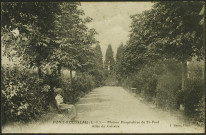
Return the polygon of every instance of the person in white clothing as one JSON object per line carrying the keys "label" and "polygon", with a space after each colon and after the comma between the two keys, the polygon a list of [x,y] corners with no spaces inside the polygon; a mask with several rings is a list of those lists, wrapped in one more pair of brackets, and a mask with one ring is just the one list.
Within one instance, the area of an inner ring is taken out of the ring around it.
{"label": "person in white clothing", "polygon": [[61,94],[62,93],[62,89],[60,88],[54,88],[54,90],[57,94],[55,98],[57,106],[57,107],[61,113],[63,110],[67,110],[67,113],[70,115],[67,115],[71,118],[74,118],[76,115],[76,111],[75,106],[70,104],[69,106],[69,104],[65,104],[63,101],[63,98]]}
{"label": "person in white clothing", "polygon": [[55,98],[56,101],[58,106],[63,103],[63,98],[60,93],[58,93]]}

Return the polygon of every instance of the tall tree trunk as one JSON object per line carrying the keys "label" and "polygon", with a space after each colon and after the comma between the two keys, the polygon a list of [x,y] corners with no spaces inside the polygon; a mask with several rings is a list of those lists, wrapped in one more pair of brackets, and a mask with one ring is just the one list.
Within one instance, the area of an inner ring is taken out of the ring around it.
{"label": "tall tree trunk", "polygon": [[70,68],[70,77],[71,89],[72,87],[72,70]]}
{"label": "tall tree trunk", "polygon": [[75,96],[75,94],[72,87],[72,70],[70,68],[70,81],[71,89],[73,96],[72,95],[73,101],[71,102],[74,102]]}
{"label": "tall tree trunk", "polygon": [[187,61],[183,61],[185,62],[182,62],[182,90],[184,90],[185,86],[185,81],[187,77]]}

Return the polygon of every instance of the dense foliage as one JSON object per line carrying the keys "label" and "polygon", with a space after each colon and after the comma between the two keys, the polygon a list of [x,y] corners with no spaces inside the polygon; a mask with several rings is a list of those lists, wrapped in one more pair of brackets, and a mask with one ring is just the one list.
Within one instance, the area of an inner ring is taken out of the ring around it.
{"label": "dense foliage", "polygon": [[118,49],[116,58],[117,62],[116,67],[116,78],[118,79],[119,83],[128,88],[137,88],[136,92],[145,97],[147,100],[152,101],[162,108],[171,109],[179,109],[181,103],[185,108],[184,112],[192,116],[197,116],[202,119],[204,110],[200,102],[204,98],[203,89],[204,91],[203,78],[204,65],[197,68],[192,68],[188,67],[188,63],[194,58],[197,59],[192,61],[200,61],[204,59],[203,34],[203,25],[201,25],[202,15],[199,14],[203,6],[203,2],[180,2],[176,1],[174,2],[155,2],[152,9],[135,15],[131,16],[132,21],[131,26],[131,31],[129,39],[125,45],[121,45]]}
{"label": "dense foliage", "polygon": [[[19,58],[18,66],[11,67],[3,65],[1,68],[2,122],[13,121],[28,121],[55,107],[55,88],[62,88],[65,103],[75,103],[80,97],[89,92],[92,88],[102,86],[106,82],[113,86],[116,78],[119,85],[129,88],[137,88],[137,92],[146,99],[165,109],[179,109],[181,103],[185,108],[184,111],[186,115],[195,117],[199,124],[203,123],[205,118],[204,113],[205,112],[204,81],[203,77],[204,67],[198,66],[189,66],[188,64],[195,56],[197,61],[203,60],[204,55],[202,15],[199,13],[203,6],[203,2],[180,2],[176,1],[174,2],[156,2],[151,10],[131,16],[132,23],[128,42],[125,45],[121,44],[117,50],[116,58],[115,62],[112,46],[108,45],[104,65],[101,48],[98,41],[95,39],[96,31],[87,27],[87,23],[92,22],[91,18],[85,16],[83,11],[79,9],[80,2],[62,2],[58,3],[54,2],[7,2],[1,3],[2,11],[2,15],[1,36],[3,55],[11,59]],[[70,71],[69,77],[62,76],[62,68]],[[76,75],[72,76],[74,70]],[[105,82],[106,76],[108,78]]]}
{"label": "dense foliage", "polygon": [[1,84],[2,106],[2,122],[4,123],[9,120],[22,121],[27,121],[37,117],[37,116],[49,108],[47,107],[49,101],[47,99],[49,95],[48,95],[50,88],[50,86],[43,83],[43,80],[38,78],[37,75],[32,74],[32,73],[25,69],[19,70],[18,67],[14,67],[10,69],[9,67],[5,68],[1,66]]}
{"label": "dense foliage", "polygon": [[[13,69],[13,68],[3,65],[1,73],[2,92],[3,120],[5,122],[9,120],[22,121],[27,121],[35,118],[40,114],[52,108],[55,108],[55,98],[56,94],[54,91],[55,88],[61,88],[63,92],[64,101],[70,103],[75,103],[79,97],[83,95],[93,88],[102,84],[102,60],[101,49],[98,45],[95,49],[93,46],[98,44],[95,38],[96,32],[94,29],[90,29],[85,25],[93,20],[92,19],[84,16],[84,11],[79,9],[80,3],[78,2],[26,2],[6,2],[1,3],[2,11],[2,27],[1,35],[3,55],[9,58],[10,60],[18,58],[17,67]],[[66,78],[61,74],[63,68],[70,71],[70,78]],[[72,71],[77,72],[77,76],[73,77],[72,75]]]}
{"label": "dense foliage", "polygon": [[113,71],[115,62],[114,57],[114,52],[113,52],[111,44],[109,44],[107,49],[106,52],[104,65],[106,70],[108,70],[109,74],[110,73]]}
{"label": "dense foliage", "polygon": [[94,76],[95,80],[95,84],[97,87],[100,86],[104,85],[105,76],[104,72],[103,63],[103,56],[100,45],[98,44],[97,44],[94,49],[94,55],[93,60],[95,64],[96,65],[92,67],[94,68],[89,69],[88,73],[93,76]]}

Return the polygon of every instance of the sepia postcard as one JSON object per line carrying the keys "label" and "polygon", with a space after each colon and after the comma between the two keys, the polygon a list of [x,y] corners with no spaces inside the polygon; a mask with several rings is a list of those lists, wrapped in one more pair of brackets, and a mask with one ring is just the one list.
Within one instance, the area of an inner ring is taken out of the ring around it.
{"label": "sepia postcard", "polygon": [[1,2],[1,129],[2,133],[124,133],[138,134],[143,133],[205,133],[205,1],[97,1],[88,1],[72,2],[68,1],[24,2]]}

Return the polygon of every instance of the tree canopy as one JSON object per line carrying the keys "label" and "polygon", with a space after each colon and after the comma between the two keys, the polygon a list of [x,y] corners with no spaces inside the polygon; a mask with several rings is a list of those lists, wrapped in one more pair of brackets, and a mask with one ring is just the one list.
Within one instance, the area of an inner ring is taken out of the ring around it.
{"label": "tree canopy", "polygon": [[122,61],[122,69],[125,74],[130,74],[134,72],[137,72],[141,69],[146,65],[153,63],[160,60],[162,61],[168,59],[174,59],[182,63],[183,83],[187,73],[187,67],[186,62],[191,60],[195,55],[199,59],[203,59],[204,54],[203,45],[203,26],[199,24],[202,18],[199,14],[203,6],[203,2],[179,2],[156,2],[151,10],[145,11],[143,13],[130,16],[132,20],[131,27],[131,33],[129,39],[124,48]]}
{"label": "tree canopy", "polygon": [[[89,23],[92,19],[88,17],[84,17],[84,12],[78,8],[81,4],[77,2],[70,2],[68,3],[64,2],[60,3],[50,2],[29,2],[31,3],[23,2],[13,2],[11,3],[2,3],[2,16],[3,20],[2,25],[2,39],[6,54],[9,56],[11,51],[14,50],[16,51],[14,55],[21,58],[21,62],[25,65],[29,67],[37,67],[39,70],[39,74],[41,77],[41,70],[48,64],[55,69],[58,67],[65,67],[71,70],[78,70],[83,72],[90,68],[91,68],[92,62],[91,58],[94,54],[93,50],[91,46],[97,42],[94,36],[98,33],[93,29],[88,29],[85,23]],[[16,29],[20,33],[16,36],[11,32]]]}

